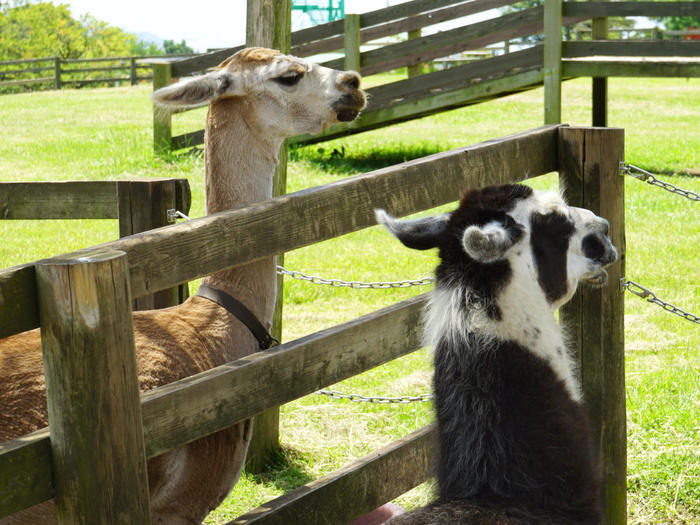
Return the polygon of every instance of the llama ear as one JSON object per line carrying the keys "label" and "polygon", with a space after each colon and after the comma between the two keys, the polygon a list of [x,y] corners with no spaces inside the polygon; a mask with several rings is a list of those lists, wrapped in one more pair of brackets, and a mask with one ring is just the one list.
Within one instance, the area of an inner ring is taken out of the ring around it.
{"label": "llama ear", "polygon": [[418,219],[401,221],[394,218],[387,214],[385,210],[381,209],[375,209],[375,216],[378,223],[382,225],[406,246],[413,249],[424,250],[438,246],[438,240],[446,228],[449,217],[449,214],[445,214],[436,216]]}
{"label": "llama ear", "polygon": [[217,71],[182,81],[155,91],[152,95],[152,100],[157,104],[162,106],[183,107],[196,106],[207,103],[221,96],[239,96],[244,94],[242,83],[237,75],[223,71]]}
{"label": "llama ear", "polygon": [[509,232],[499,222],[493,222],[481,227],[472,225],[465,229],[462,239],[462,242],[465,250],[468,255],[477,261],[484,263],[494,262],[502,258],[507,250],[513,245],[513,241],[510,237]]}

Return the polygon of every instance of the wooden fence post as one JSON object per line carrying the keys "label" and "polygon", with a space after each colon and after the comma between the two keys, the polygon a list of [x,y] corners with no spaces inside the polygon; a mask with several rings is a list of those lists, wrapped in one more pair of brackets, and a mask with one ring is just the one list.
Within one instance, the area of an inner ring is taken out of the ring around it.
{"label": "wooden fence post", "polygon": [[[117,182],[117,191],[119,226],[119,236],[123,237],[165,226],[171,223],[167,214],[167,209],[175,209],[185,214],[189,212],[191,198],[188,185],[186,180],[130,180]],[[179,304],[188,297],[188,285],[185,283],[173,288],[135,299],[133,303],[133,310],[146,310],[169,307]]]}
{"label": "wooden fence post", "polygon": [[60,524],[119,523],[123,524],[150,523],[148,485],[130,300],[129,271],[125,252],[111,250],[96,250],[86,254],[50,259],[37,263],[36,273],[41,323],[41,331],[57,511]]}
{"label": "wooden fence post", "polygon": [[361,27],[359,14],[345,14],[344,21],[344,50],[345,56],[344,65],[344,69],[360,72],[361,68],[360,43],[361,35],[360,33]]}
{"label": "wooden fence post", "polygon": [[54,67],[55,85],[55,89],[61,89],[62,85],[61,72],[61,58],[58,56],[54,56]]}
{"label": "wooden fence post", "polygon": [[135,56],[131,56],[130,59],[130,83],[133,87],[137,82],[136,60]]}
{"label": "wooden fence post", "polygon": [[[408,78],[412,78],[418,76],[422,74],[423,67],[423,63],[416,64],[407,66],[407,74]],[[407,33],[408,40],[416,39],[422,37],[422,32],[421,28],[419,28],[414,30]]]}
{"label": "wooden fence post", "polygon": [[562,18],[562,0],[545,0],[544,17],[544,124],[557,124],[561,122],[561,68],[562,46],[561,36]]}
{"label": "wooden fence post", "polygon": [[608,285],[598,290],[582,284],[571,302],[560,310],[560,320],[580,356],[583,389],[590,419],[594,446],[603,479],[602,497],[604,513],[603,523],[614,525],[626,523],[626,429],[624,355],[624,297],[619,284],[625,273],[624,188],[624,181],[619,171],[619,163],[624,160],[624,130],[612,128],[575,128],[561,127],[559,139],[560,184],[564,189],[567,202],[572,205],[587,208],[610,221],[610,236],[618,251],[619,261],[608,268],[609,280]]}
{"label": "wooden fence post", "polygon": [[[153,108],[153,113],[154,151],[159,154],[170,152],[172,148],[172,116],[170,112],[161,110],[154,103]],[[171,64],[167,62],[155,62],[152,64],[153,72],[153,91],[170,85],[172,79],[172,71]]]}
{"label": "wooden fence post", "polygon": [[[592,77],[592,126],[606,127],[608,124],[608,81],[607,77]],[[608,34],[607,30],[608,26],[608,18],[594,18],[592,21],[592,27],[591,40],[602,40],[607,39]]]}
{"label": "wooden fence post", "polygon": [[[278,49],[284,53],[289,53],[291,46],[291,0],[247,0],[247,12],[246,45],[251,46],[260,46]],[[253,473],[262,471],[272,454],[279,446],[279,408],[273,408],[255,416],[253,437],[249,448],[246,463],[246,469]],[[287,141],[284,141],[279,154],[279,162],[273,181],[273,196],[286,194],[287,147]],[[283,278],[280,274],[277,278],[277,300],[273,320],[272,335],[281,341],[283,301]],[[284,254],[278,254],[277,263],[282,265],[284,261]]]}

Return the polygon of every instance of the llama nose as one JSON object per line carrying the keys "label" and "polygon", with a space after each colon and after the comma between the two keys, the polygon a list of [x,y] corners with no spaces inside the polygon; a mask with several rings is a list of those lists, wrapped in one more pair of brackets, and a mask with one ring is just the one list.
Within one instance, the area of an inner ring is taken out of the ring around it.
{"label": "llama nose", "polygon": [[353,71],[346,71],[339,77],[338,82],[341,86],[352,89],[359,89],[360,83],[360,75]]}

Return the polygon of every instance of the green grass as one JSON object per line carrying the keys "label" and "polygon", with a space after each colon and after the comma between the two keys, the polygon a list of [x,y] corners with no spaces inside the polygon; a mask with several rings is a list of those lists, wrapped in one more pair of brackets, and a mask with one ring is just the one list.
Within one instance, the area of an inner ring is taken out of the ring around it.
{"label": "green grass", "polygon": [[[629,523],[696,523],[700,514],[700,406],[699,327],[626,294],[626,382],[628,417]],[[0,97],[0,171],[3,180],[113,179],[127,177],[188,177],[193,191],[192,217],[203,214],[203,161],[198,155],[181,155],[163,159],[152,156],[149,85],[125,88],[53,91]],[[432,420],[431,404],[369,405],[309,396],[281,407],[281,449],[263,475],[244,474],[225,503],[209,516],[208,523],[222,523],[292,488],[326,474]],[[542,121],[542,89],[537,90],[359,135],[290,151],[288,190],[294,191],[398,162],[539,126]],[[610,84],[610,125],[626,129],[626,159],[679,185],[700,193],[700,179],[673,174],[700,166],[700,79],[611,79]],[[659,296],[696,314],[700,313],[700,293],[697,276],[700,224],[697,204],[630,178],[626,179],[627,277],[653,289]],[[435,253],[406,250],[376,227],[286,254],[287,268],[351,280],[398,280],[429,275],[436,262]],[[285,288],[284,340],[289,340],[359,316],[425,290],[362,291],[315,286],[288,279]],[[0,267],[7,267],[116,238],[117,221],[0,221]],[[413,395],[430,390],[431,352],[423,350],[334,386],[340,390],[368,395]],[[563,120],[575,126],[590,123],[590,80],[579,79],[563,84]],[[175,134],[203,126],[203,109],[175,117]],[[398,499],[405,507],[429,502],[433,489],[430,482]],[[556,187],[555,175],[529,181],[536,188]]]}

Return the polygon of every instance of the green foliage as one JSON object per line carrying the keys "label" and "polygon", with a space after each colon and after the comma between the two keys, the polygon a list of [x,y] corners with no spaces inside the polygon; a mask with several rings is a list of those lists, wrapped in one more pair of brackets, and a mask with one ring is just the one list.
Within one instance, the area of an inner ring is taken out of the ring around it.
{"label": "green foliage", "polygon": [[667,30],[674,30],[681,31],[691,29],[696,29],[700,28],[700,17],[693,17],[688,16],[684,17],[667,17],[657,18],[657,20],[662,21],[664,25]]}
{"label": "green foliage", "polygon": [[136,40],[135,36],[100,21],[89,15],[85,15],[78,20],[73,18],[67,5],[63,4],[56,6],[51,2],[42,2],[32,3],[25,0],[18,2],[0,4],[0,33],[0,60],[24,59],[57,56],[66,59],[128,55]]}
{"label": "green foliage", "polygon": [[163,47],[166,54],[183,54],[194,53],[194,49],[193,49],[187,45],[184,39],[180,43],[176,43],[172,40],[165,40],[163,43]]}

